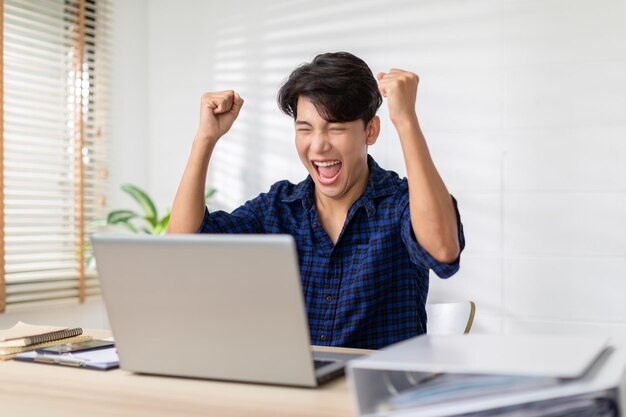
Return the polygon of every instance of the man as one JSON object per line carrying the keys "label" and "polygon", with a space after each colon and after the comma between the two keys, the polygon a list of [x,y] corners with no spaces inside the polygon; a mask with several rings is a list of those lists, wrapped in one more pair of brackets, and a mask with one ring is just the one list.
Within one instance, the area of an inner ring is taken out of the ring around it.
{"label": "man", "polygon": [[[302,283],[313,344],[375,349],[426,332],[425,304],[428,290],[428,268],[432,269],[441,277],[449,277],[457,271],[464,238],[455,200],[449,194],[431,159],[415,110],[418,76],[396,68],[378,75],[376,80],[366,63],[348,52],[322,54],[293,71],[278,93],[278,102],[282,111],[294,118],[296,150],[309,175],[304,181],[296,185],[283,181],[231,213],[220,211],[209,213],[204,204],[205,181],[212,152],[219,139],[228,132],[243,106],[244,100],[234,91],[207,93],[202,96],[200,122],[189,160],[173,205],[168,232],[173,233],[283,233],[294,236],[298,249]],[[390,117],[402,145],[408,180],[380,168],[366,151],[375,143],[380,131],[380,119],[375,113],[382,103],[382,96],[387,98]]]}

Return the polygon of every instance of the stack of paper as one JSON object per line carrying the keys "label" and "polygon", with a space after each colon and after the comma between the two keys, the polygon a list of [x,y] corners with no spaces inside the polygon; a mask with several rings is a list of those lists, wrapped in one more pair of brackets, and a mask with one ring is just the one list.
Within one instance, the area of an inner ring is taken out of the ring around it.
{"label": "stack of paper", "polygon": [[49,354],[33,352],[27,352],[18,354],[16,358],[18,360],[50,364],[62,365],[86,368],[91,369],[106,370],[119,367],[119,358],[115,347],[102,349],[88,350],[83,352],[60,354]]}

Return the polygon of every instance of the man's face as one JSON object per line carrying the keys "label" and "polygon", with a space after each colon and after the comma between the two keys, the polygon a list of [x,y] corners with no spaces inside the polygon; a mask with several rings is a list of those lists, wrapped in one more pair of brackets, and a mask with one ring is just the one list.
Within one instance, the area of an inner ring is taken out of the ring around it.
{"label": "man's face", "polygon": [[379,129],[379,122],[377,116],[365,127],[362,120],[340,123],[332,123],[325,120],[320,116],[317,110],[307,97],[299,96],[297,108],[297,118],[295,122],[297,151],[302,162],[311,175],[316,187],[316,192],[334,199],[341,199],[358,193],[354,199],[363,192],[368,179],[367,154],[367,147],[376,141]]}

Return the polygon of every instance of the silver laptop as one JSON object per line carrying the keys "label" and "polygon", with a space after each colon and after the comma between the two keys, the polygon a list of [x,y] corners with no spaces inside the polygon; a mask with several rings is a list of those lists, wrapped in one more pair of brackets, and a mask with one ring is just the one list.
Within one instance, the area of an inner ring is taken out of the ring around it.
{"label": "silver laptop", "polygon": [[290,235],[172,235],[165,236],[97,234],[91,237],[109,320],[123,369],[141,373],[313,387],[343,373],[345,362],[356,356],[324,353],[315,358],[310,348],[309,332],[301,287],[295,242]]}

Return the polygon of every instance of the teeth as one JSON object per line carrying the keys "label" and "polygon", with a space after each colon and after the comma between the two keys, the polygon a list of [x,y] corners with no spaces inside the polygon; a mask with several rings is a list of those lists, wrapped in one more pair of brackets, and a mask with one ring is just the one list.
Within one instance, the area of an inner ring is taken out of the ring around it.
{"label": "teeth", "polygon": [[329,162],[314,162],[315,165],[321,167],[327,167],[335,165],[340,163],[340,161],[333,161]]}

